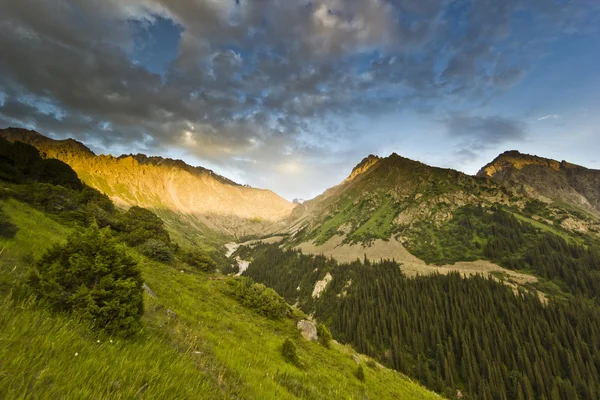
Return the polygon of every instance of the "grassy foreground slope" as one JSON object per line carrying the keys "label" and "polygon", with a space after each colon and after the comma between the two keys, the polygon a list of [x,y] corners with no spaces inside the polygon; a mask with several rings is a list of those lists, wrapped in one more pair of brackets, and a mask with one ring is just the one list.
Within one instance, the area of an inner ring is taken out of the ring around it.
{"label": "grassy foreground slope", "polygon": [[[292,319],[276,321],[267,319],[244,307],[226,294],[226,278],[220,275],[209,275],[177,270],[164,264],[148,260],[132,250],[128,250],[140,263],[144,279],[157,297],[145,294],[144,329],[135,339],[119,340],[94,333],[81,323],[63,314],[51,313],[27,296],[21,285],[22,279],[36,257],[40,256],[52,243],[63,241],[70,230],[47,215],[15,200],[0,201],[4,211],[19,230],[13,239],[0,238],[0,398],[82,399],[89,398],[110,398],[213,399],[217,398],[264,399],[304,398],[309,399],[367,399],[431,399],[440,398],[398,373],[382,367],[365,368],[366,379],[363,383],[355,377],[357,368],[351,349],[334,343],[331,349],[301,339]],[[281,354],[281,345],[286,338],[292,338],[298,347],[298,353],[305,367],[301,369],[285,361]]]}

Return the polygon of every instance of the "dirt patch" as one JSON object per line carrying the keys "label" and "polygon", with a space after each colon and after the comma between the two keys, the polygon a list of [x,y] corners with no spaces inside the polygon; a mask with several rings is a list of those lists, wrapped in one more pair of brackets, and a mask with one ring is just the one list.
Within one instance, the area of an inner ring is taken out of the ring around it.
{"label": "dirt patch", "polygon": [[339,236],[335,236],[322,245],[317,246],[313,243],[303,243],[295,248],[307,254],[322,254],[342,262],[349,262],[366,258],[371,261],[379,261],[383,259],[392,259],[401,264],[401,269],[407,276],[426,275],[436,273],[446,274],[452,271],[459,271],[464,277],[476,274],[488,274],[500,271],[506,280],[510,280],[520,285],[536,282],[537,278],[531,275],[509,270],[491,262],[483,260],[468,262],[459,262],[452,264],[439,266],[429,265],[413,255],[395,238],[388,241],[380,240],[373,241],[370,246],[364,246],[360,244],[342,244],[343,238]]}

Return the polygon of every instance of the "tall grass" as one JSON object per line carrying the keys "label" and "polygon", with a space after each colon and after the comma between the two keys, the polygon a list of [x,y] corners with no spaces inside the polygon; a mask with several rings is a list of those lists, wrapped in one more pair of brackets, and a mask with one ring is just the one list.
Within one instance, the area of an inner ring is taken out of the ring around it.
{"label": "tall grass", "polygon": [[[14,239],[0,241],[0,304],[0,399],[89,399],[217,399],[221,398],[242,399],[431,399],[440,398],[398,373],[384,368],[365,368],[366,378],[363,384],[354,375],[356,368],[352,349],[335,343],[328,349],[317,343],[303,341],[292,319],[270,320],[243,306],[227,295],[225,277],[217,274],[207,275],[178,270],[171,266],[149,260],[133,250],[128,250],[139,262],[145,281],[157,297],[145,295],[145,311],[142,331],[132,340],[123,341],[98,335],[68,315],[51,313],[28,295],[13,295],[33,260],[54,242],[63,240],[70,231],[54,220],[18,202],[2,201],[6,212],[20,229]],[[302,368],[287,363],[281,354],[281,346],[286,338],[291,338],[297,345]]]}

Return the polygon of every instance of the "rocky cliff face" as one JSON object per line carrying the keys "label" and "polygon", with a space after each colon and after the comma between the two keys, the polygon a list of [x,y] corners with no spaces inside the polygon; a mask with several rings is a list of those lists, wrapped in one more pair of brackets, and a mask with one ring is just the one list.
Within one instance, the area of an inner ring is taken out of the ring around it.
{"label": "rocky cliff face", "polygon": [[12,141],[21,141],[34,145],[47,157],[60,159],[70,165],[85,183],[105,193],[119,206],[126,207],[137,205],[154,210],[160,215],[177,216],[193,223],[199,223],[211,229],[236,236],[263,233],[273,227],[290,214],[294,205],[269,190],[258,189],[240,185],[205,168],[189,166],[182,161],[167,159],[160,157],[149,157],[142,154],[115,157],[108,155],[96,155],[82,144],[71,139],[58,141],[46,137],[36,132],[11,128],[0,131],[0,136]]}
{"label": "rocky cliff face", "polygon": [[558,161],[521,153],[517,151],[509,151],[502,154],[481,169],[477,175],[481,177],[490,178],[514,189],[521,194],[547,202],[554,202],[560,205],[568,205],[587,212],[600,218],[600,171],[589,169],[563,161]]}

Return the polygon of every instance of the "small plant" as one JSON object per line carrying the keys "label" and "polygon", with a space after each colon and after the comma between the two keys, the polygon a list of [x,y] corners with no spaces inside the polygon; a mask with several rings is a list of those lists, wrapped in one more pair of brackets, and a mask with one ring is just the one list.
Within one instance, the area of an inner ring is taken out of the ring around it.
{"label": "small plant", "polygon": [[366,381],[365,380],[365,373],[362,364],[358,366],[358,367],[355,374],[357,378],[358,379],[362,382]]}
{"label": "small plant", "polygon": [[36,294],[48,302],[55,310],[72,312],[75,316],[89,322],[94,329],[100,330],[112,335],[130,336],[140,329],[140,319],[143,312],[143,291],[141,275],[136,262],[126,254],[124,250],[118,247],[108,228],[101,230],[94,226],[82,232],[78,232],[69,237],[65,245],[56,245],[48,250],[36,264],[28,279],[29,284],[34,290]]}
{"label": "small plant", "polygon": [[297,354],[297,348],[294,342],[289,338],[288,338],[283,342],[282,353],[283,357],[289,362],[294,364],[297,365],[299,364],[299,358]]}
{"label": "small plant", "polygon": [[319,323],[317,327],[317,333],[319,341],[324,347],[329,348],[331,347],[331,342],[332,336],[330,332],[327,327],[323,324]]}

